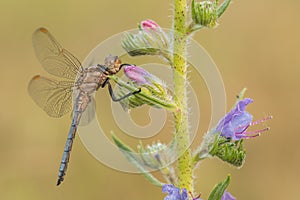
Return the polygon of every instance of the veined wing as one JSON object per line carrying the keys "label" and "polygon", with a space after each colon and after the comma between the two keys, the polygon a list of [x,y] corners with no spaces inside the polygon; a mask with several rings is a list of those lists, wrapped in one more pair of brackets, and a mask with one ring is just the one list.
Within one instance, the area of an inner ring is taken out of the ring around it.
{"label": "veined wing", "polygon": [[89,124],[95,117],[96,113],[95,114],[96,110],[96,107],[95,100],[93,96],[92,95],[89,103],[87,107],[83,113],[82,114],[79,124],[81,126],[85,126]]}
{"label": "veined wing", "polygon": [[72,108],[72,88],[74,85],[74,83],[70,81],[58,81],[52,80],[38,75],[33,77],[30,82],[28,86],[28,90],[30,95],[37,105],[43,109],[49,116],[54,117],[60,117],[69,112]]}
{"label": "veined wing", "polygon": [[[80,119],[77,125],[84,126],[88,125],[95,117],[96,113],[96,105],[95,101],[94,96],[90,96],[90,100],[87,105],[87,106],[83,112],[82,111]],[[77,102],[77,99],[80,91],[78,90],[74,91],[73,92],[73,109],[70,115],[70,119],[74,120],[73,119],[75,114],[74,112],[74,108]]]}
{"label": "veined wing", "polygon": [[66,78],[71,80],[75,80],[78,72],[82,70],[81,63],[72,54],[62,47],[50,33],[46,28],[38,28],[33,34],[32,40],[36,55],[38,59],[46,71],[51,74],[60,77]]}

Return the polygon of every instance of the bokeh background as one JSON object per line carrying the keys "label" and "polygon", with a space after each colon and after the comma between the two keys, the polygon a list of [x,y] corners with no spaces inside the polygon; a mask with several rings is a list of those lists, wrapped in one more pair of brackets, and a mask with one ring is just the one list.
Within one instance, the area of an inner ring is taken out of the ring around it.
{"label": "bokeh background", "polygon": [[[31,42],[31,33],[40,26],[48,27],[61,44],[68,49],[81,60],[99,43],[112,35],[135,27],[138,22],[147,18],[155,19],[162,27],[171,27],[172,0],[162,1],[158,0],[146,1],[129,0],[125,1],[71,1],[1,0],[0,5],[0,55],[1,59],[0,78],[1,103],[0,116],[1,133],[0,138],[0,199],[14,200],[57,199],[142,199],[146,200],[163,199],[161,189],[151,185],[140,175],[135,175],[118,172],[101,164],[88,153],[78,138],[74,145],[71,162],[66,181],[59,187],[55,186],[58,167],[70,122],[67,116],[60,120],[51,118],[35,105],[27,93],[27,84],[34,74],[46,74],[35,57]],[[248,140],[245,145],[248,153],[245,166],[238,170],[213,159],[204,162],[197,171],[197,192],[201,192],[205,198],[214,185],[225,178],[228,173],[232,173],[232,180],[229,190],[239,199],[247,200],[258,199],[300,199],[299,189],[300,181],[299,129],[298,124],[300,119],[299,92],[300,81],[299,77],[300,69],[299,50],[300,46],[299,1],[289,0],[283,1],[254,0],[250,1],[234,1],[220,21],[218,28],[210,30],[203,30],[195,35],[195,39],[207,50],[218,66],[225,84],[229,109],[235,99],[235,95],[244,87],[248,88],[247,96],[255,99],[255,103],[248,107],[257,120],[271,113],[275,118],[267,124],[273,128],[260,137]],[[203,122],[200,127],[198,139],[206,129],[209,118],[209,109],[203,108]],[[110,105],[110,100],[107,91],[100,91],[101,99],[100,105]],[[199,87],[199,94],[206,89],[191,78]],[[106,125],[112,123],[113,130],[113,123],[107,118]],[[137,112],[138,116],[143,116],[143,112]],[[108,110],[98,115],[105,115]]]}

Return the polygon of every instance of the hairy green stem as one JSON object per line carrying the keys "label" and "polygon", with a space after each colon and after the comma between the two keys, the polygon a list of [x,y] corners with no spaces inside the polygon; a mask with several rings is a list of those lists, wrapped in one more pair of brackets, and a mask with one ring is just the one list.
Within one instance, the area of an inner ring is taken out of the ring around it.
{"label": "hairy green stem", "polygon": [[178,160],[178,179],[180,188],[186,188],[188,191],[193,192],[192,166],[192,160],[191,151],[189,147],[190,143],[188,124],[187,99],[187,82],[186,84],[187,76],[187,66],[186,62],[187,44],[186,26],[187,4],[186,0],[174,0],[174,17],[173,28],[174,32],[173,45],[173,63],[174,71],[173,75],[174,83],[174,91],[177,103],[175,104],[179,105],[180,112],[174,112],[175,132],[175,136],[177,143],[177,149],[180,156]]}

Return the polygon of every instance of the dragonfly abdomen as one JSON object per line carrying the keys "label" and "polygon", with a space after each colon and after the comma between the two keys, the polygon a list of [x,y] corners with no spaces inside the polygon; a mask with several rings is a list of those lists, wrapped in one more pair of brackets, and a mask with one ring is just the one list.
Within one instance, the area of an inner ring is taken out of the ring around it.
{"label": "dragonfly abdomen", "polygon": [[74,112],[71,126],[68,135],[63,154],[59,169],[57,185],[61,185],[59,184],[64,180],[64,176],[65,176],[69,161],[73,143],[77,129],[78,125],[79,125],[82,114],[84,112],[90,101],[90,96],[85,94],[85,92],[81,91],[80,92],[75,101],[74,108]]}
{"label": "dragonfly abdomen", "polygon": [[59,169],[58,177],[57,186],[60,185],[60,184],[64,179],[65,174],[67,169],[70,157],[70,154],[72,149],[73,141],[75,137],[76,129],[77,131],[77,126],[76,121],[74,124],[73,122],[70,128],[67,140],[65,146],[62,158]]}

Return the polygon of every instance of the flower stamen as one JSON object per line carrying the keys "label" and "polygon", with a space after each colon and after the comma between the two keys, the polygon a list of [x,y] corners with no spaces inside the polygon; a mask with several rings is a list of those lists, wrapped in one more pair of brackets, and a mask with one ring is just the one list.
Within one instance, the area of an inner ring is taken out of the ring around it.
{"label": "flower stamen", "polygon": [[248,132],[244,132],[244,134],[250,135],[258,133],[260,133],[270,130],[269,126],[268,128],[267,126],[266,128],[258,130]]}
{"label": "flower stamen", "polygon": [[259,136],[260,136],[260,133],[270,130],[269,126],[263,129],[252,131],[245,131],[251,126],[259,124],[271,119],[272,119],[272,116],[269,116],[264,118],[250,123],[250,124],[242,126],[239,126],[235,129],[236,131],[242,129],[241,131],[235,132],[235,135],[240,137],[243,138],[247,139],[252,138]]}
{"label": "flower stamen", "polygon": [[266,117],[262,119],[255,121],[250,124],[251,126],[259,124],[264,122],[273,118],[273,116],[270,116]]}
{"label": "flower stamen", "polygon": [[199,200],[201,196],[201,194],[197,195],[199,196],[194,197],[192,193],[193,192],[189,192],[189,193],[192,198],[192,200]]}
{"label": "flower stamen", "polygon": [[238,130],[242,128],[243,128],[243,130],[239,132],[235,132],[235,134],[242,134],[247,130],[250,125],[246,125],[244,126],[240,126],[235,129]]}

